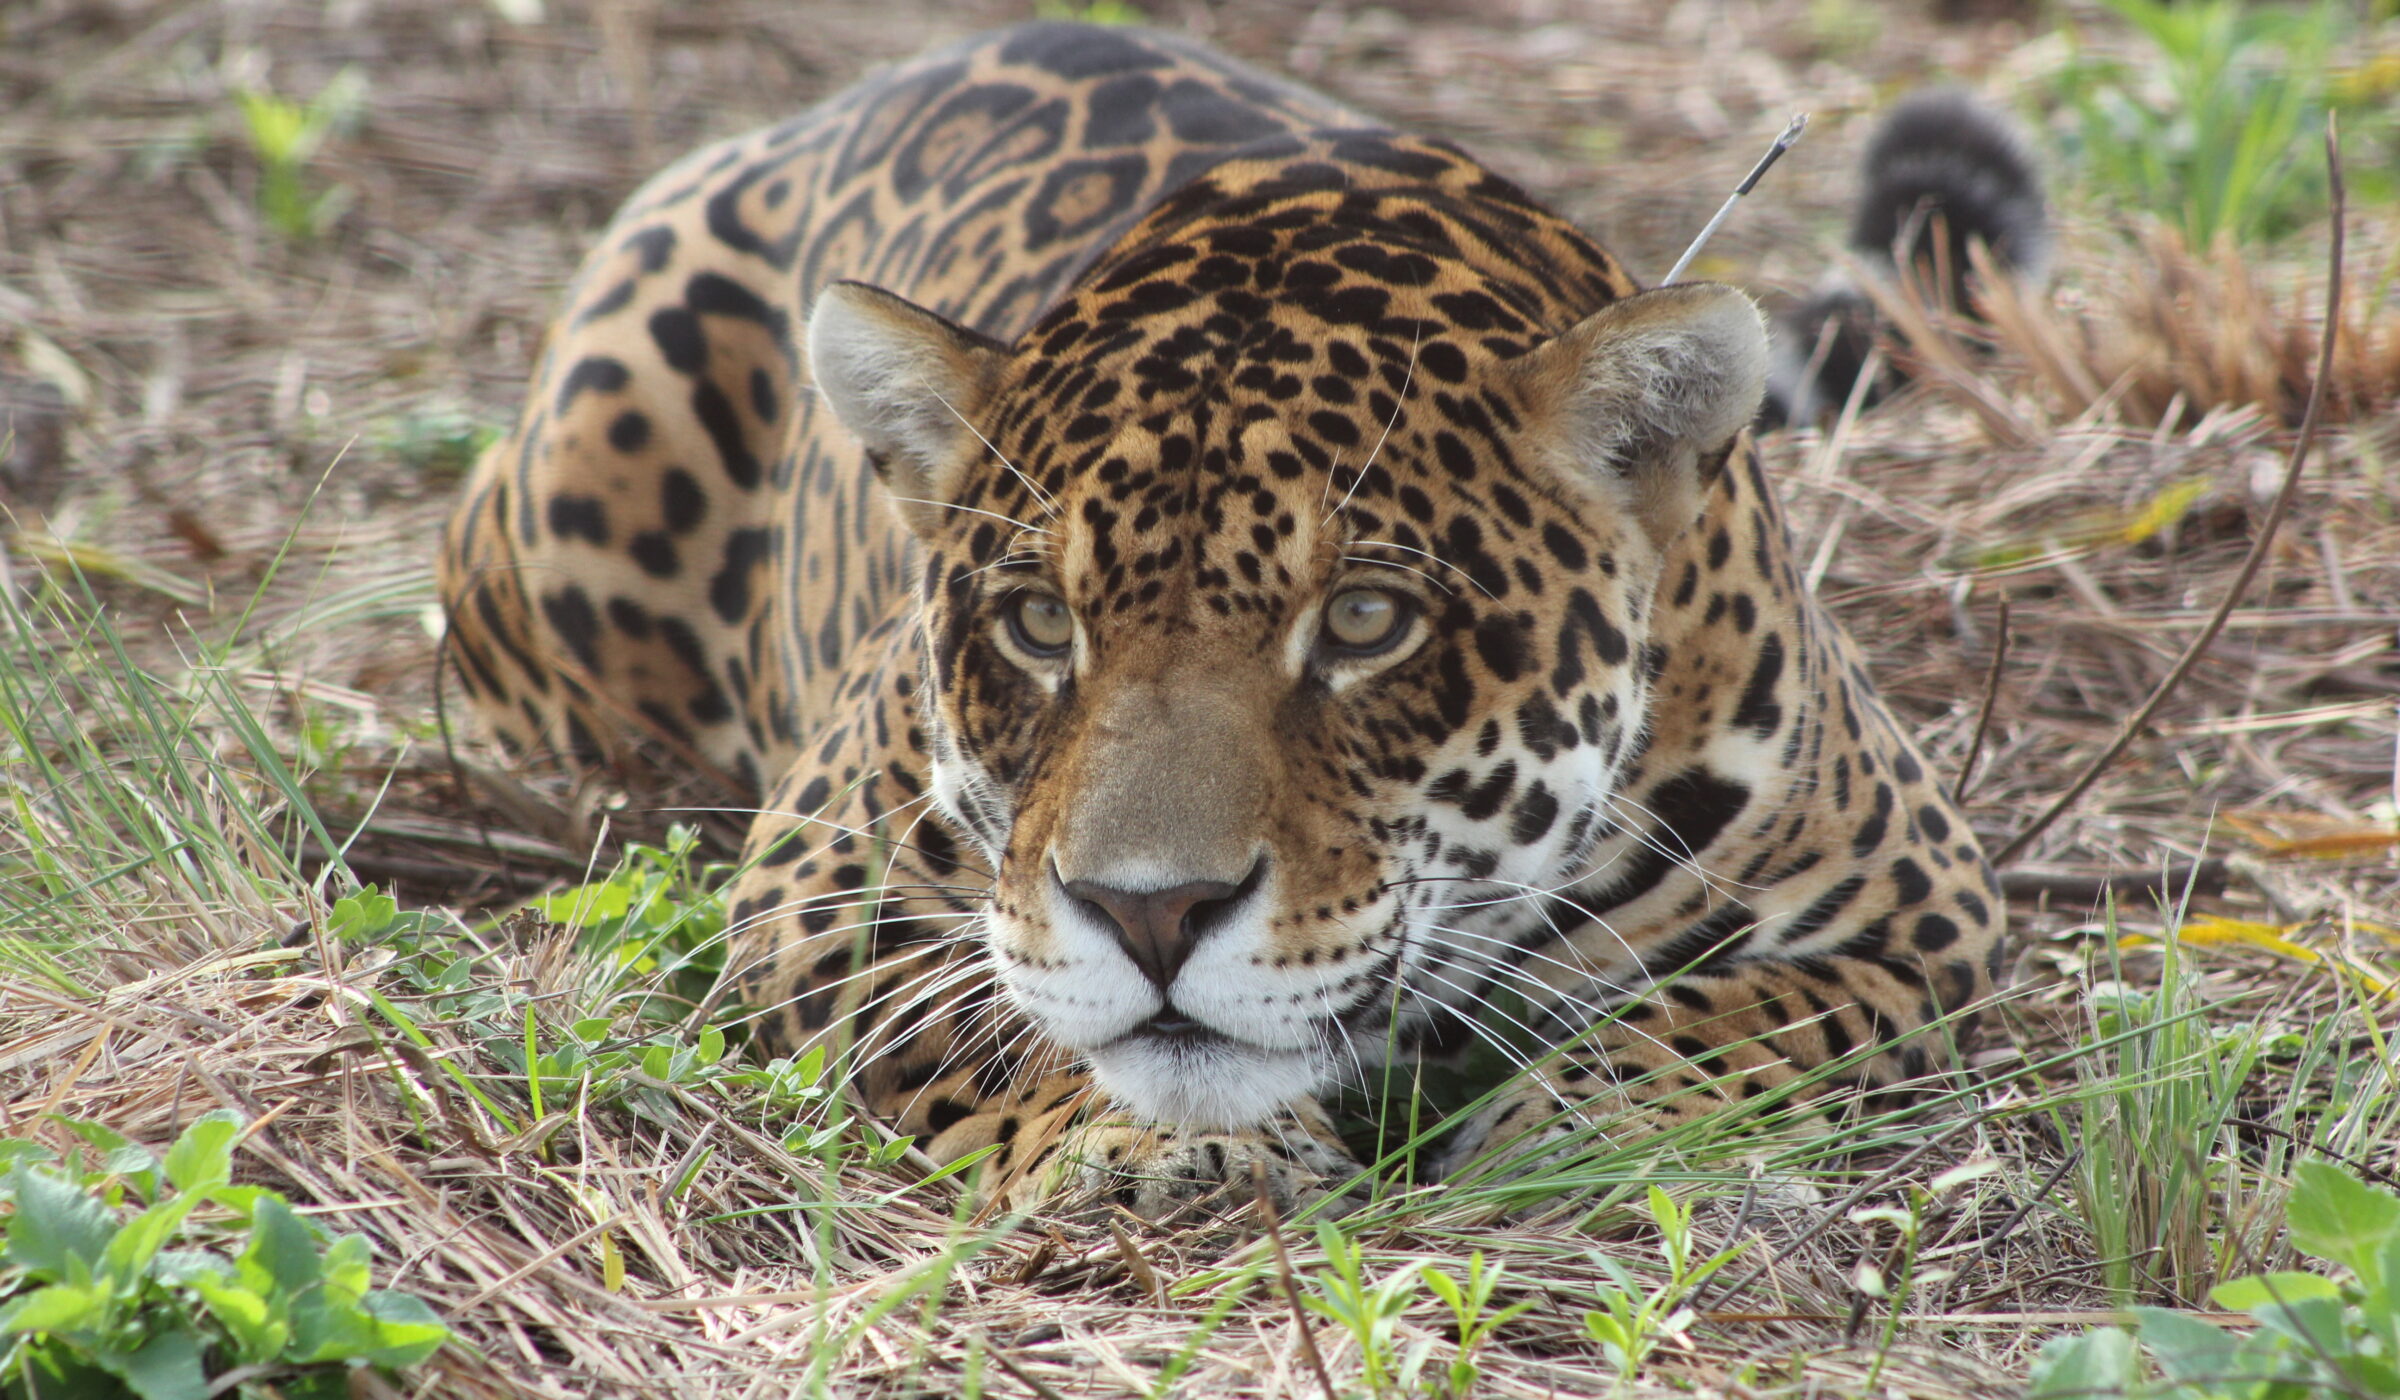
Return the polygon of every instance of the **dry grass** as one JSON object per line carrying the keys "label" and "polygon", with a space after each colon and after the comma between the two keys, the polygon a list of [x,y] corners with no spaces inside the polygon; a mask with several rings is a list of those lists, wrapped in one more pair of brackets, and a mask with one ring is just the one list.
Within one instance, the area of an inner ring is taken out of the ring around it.
{"label": "dry grass", "polygon": [[[732,3],[689,14],[606,0],[517,29],[484,4],[397,0],[374,6],[38,1],[0,17],[0,394],[18,416],[0,480],[19,524],[0,550],[20,586],[82,568],[138,661],[200,698],[187,744],[228,766],[211,802],[289,808],[232,721],[238,695],[325,821],[322,834],[269,822],[207,880],[159,865],[89,903],[71,989],[11,961],[0,975],[0,1100],[8,1132],[59,1136],[44,1113],[101,1120],[151,1145],[213,1106],[256,1116],[242,1171],[376,1241],[377,1281],[426,1295],[463,1338],[402,1389],[461,1395],[765,1394],[1149,1393],[1178,1364],[1174,1394],[1323,1394],[1250,1213],[1161,1227],[973,1218],[948,1183],[902,1191],[910,1168],[785,1148],[795,1113],[714,1083],[657,1085],[536,1115],[471,1016],[423,1017],[416,1047],[367,996],[424,1009],[406,959],[284,934],[323,923],[325,845],[410,902],[486,910],[609,861],[619,840],[663,826],[656,802],[511,772],[471,744],[444,752],[427,630],[429,537],[454,485],[461,427],[507,416],[562,278],[611,206],[662,157],[799,105],[876,60],[1013,13],[993,5]],[[2082,988],[2156,977],[2154,952],[2112,964],[2091,912],[2097,881],[2206,860],[2196,917],[2273,924],[2320,957],[2390,970],[2400,792],[2400,545],[2390,290],[2363,271],[2341,361],[2352,412],[2327,436],[2256,587],[2155,727],[2009,875],[2019,933],[2014,1011],[1976,1057],[1983,1082],[1895,1140],[1750,1186],[1725,1162],[1688,1174],[1703,1248],[1750,1240],[1640,1387],[1980,1396],[2013,1382],[2041,1339],[2109,1302],[2055,1104],[2093,1027]],[[2134,260],[2091,235],[2060,259],[2085,270],[2057,299],[2002,308],[2000,354],[1961,353],[1920,387],[1836,433],[1771,443],[1811,573],[1936,765],[1958,772],[1978,727],[2003,598],[2013,620],[1967,809],[1995,848],[2105,745],[2224,595],[2287,448],[2292,370],[2315,345],[2313,264],[2241,269],[2165,249]],[[1938,27],[1912,7],[1873,8],[1880,38],[1796,0],[1647,17],[1589,0],[1534,19],[1419,3],[1362,13],[1253,4],[1157,11],[1404,121],[1454,135],[1589,220],[1643,268],[1661,270],[1794,105],[1822,118],[1701,269],[1803,285],[1832,241],[1851,141],[1833,117],[1925,71],[1982,72],[2024,44],[2018,20]],[[1482,1199],[1402,1193],[1349,1224],[1377,1275],[1478,1250],[1508,1266],[1503,1299],[1532,1305],[1480,1354],[1479,1395],[1604,1394],[1615,1380],[1581,1325],[1612,1258],[1655,1257],[1633,1182],[1596,1182],[1582,1207],[1496,1224]],[[260,225],[234,85],[307,95],[351,61],[369,75],[365,117],[311,168],[356,196],[329,237],[295,246]],[[2388,997],[2363,1011],[2324,968],[2236,942],[2194,954],[2210,1024],[2306,1034],[2400,1024]],[[495,943],[479,975],[529,1001],[550,1044],[589,985],[562,932],[540,925]],[[1857,1285],[1858,1265],[1895,1259],[1890,1227],[1849,1211],[1918,1197],[1924,1221],[1899,1325]],[[1456,1348],[1443,1308],[1416,1288],[1396,1334],[1446,1365]],[[1337,1387],[1361,1389],[1357,1340],[1312,1312],[1311,1335]],[[1303,1223],[1285,1228],[1303,1292],[1324,1286],[1324,1252]],[[2154,933],[2167,921],[2125,882],[2122,927]],[[58,797],[5,768],[0,790],[40,814]],[[1936,1194],[1944,1170],[1988,1158],[1996,1172]],[[32,827],[0,836],[0,869],[26,860]],[[2358,238],[2388,249],[2392,211],[2367,211]],[[205,645],[229,645],[203,685],[184,670]],[[2252,1108],[2310,1097],[2264,1076]],[[53,633],[50,663],[106,669]],[[507,1124],[471,1103],[453,1069],[494,1099]]]}

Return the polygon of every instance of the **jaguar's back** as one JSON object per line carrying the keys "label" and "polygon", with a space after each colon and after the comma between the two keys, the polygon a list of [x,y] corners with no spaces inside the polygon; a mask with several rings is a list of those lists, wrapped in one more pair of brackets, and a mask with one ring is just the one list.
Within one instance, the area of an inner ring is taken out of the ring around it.
{"label": "jaguar's back", "polygon": [[[997,1142],[996,1172],[1059,1160],[1148,1175],[1146,1207],[1267,1168],[1289,1187],[1344,1167],[1309,1095],[1372,1055],[1454,1045],[1508,1001],[1565,1048],[1483,1125],[1515,1137],[1604,1112],[1649,1129],[1749,1096],[1900,1085],[1942,1062],[1954,1022],[1989,986],[2002,909],[1971,834],[1805,586],[1747,426],[1763,394],[1768,348],[1757,308],[1729,287],[1642,290],[1593,240],[1451,146],[1405,136],[1181,41],[1145,32],[1034,24],[913,61],[788,124],[697,152],[637,194],[578,277],[514,434],[483,459],[447,536],[442,580],[458,665],[479,708],[518,746],[592,764],[643,746],[761,808],[730,903],[734,971],[771,1041],[851,1041],[861,1099],[946,1160]],[[1085,1123],[1047,1150],[1096,1101],[1131,1107],[1133,1124]]]}
{"label": "jaguar's back", "polygon": [[1311,128],[1367,127],[1368,120],[1310,91],[1266,79],[1172,35],[1039,22],[913,59],[788,122],[700,149],[651,180],[622,209],[572,285],[515,432],[485,455],[444,545],[442,591],[459,617],[451,641],[470,695],[514,746],[596,760],[635,736],[718,773],[730,794],[755,799],[829,707],[843,659],[907,585],[905,536],[802,378],[799,334],[816,292],[840,278],[879,285],[1002,342],[1016,337],[1161,198],[1232,155]]}

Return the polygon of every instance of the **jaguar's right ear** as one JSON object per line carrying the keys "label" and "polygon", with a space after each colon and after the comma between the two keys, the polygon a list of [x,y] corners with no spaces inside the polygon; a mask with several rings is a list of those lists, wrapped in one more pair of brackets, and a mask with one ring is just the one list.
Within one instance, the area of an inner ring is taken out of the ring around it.
{"label": "jaguar's right ear", "polygon": [[949,514],[942,505],[956,500],[968,471],[985,450],[973,423],[988,401],[1007,353],[1005,346],[889,292],[855,281],[830,284],[819,296],[808,321],[807,348],[814,383],[837,419],[865,448],[911,529],[923,535]]}

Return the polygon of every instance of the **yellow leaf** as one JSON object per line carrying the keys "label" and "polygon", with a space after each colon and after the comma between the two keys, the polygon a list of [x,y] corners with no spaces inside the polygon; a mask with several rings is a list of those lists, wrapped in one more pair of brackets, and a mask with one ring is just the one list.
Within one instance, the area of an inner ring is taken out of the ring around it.
{"label": "yellow leaf", "polygon": [[2173,524],[2182,517],[2207,488],[2208,483],[2203,477],[2169,485],[2115,532],[2122,543],[2131,544],[2144,540]]}
{"label": "yellow leaf", "polygon": [[598,1239],[603,1269],[603,1284],[606,1291],[612,1294],[622,1292],[625,1278],[625,1267],[623,1257],[613,1238],[613,1231],[603,1231]]}

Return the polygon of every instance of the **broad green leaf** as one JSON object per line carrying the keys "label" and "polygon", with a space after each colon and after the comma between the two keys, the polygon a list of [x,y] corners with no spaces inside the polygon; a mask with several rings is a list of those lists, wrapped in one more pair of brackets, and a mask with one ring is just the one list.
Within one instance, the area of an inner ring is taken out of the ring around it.
{"label": "broad green leaf", "polygon": [[193,1205],[203,1198],[186,1193],[151,1205],[127,1222],[117,1232],[104,1252],[101,1271],[118,1288],[128,1290],[149,1271],[155,1257],[178,1231]]}
{"label": "broad green leaf", "polygon": [[20,1163],[48,1165],[57,1161],[57,1153],[41,1143],[15,1138],[0,1138],[0,1170],[12,1170]]}
{"label": "broad green leaf", "polygon": [[413,1365],[429,1356],[449,1339],[449,1329],[423,1300],[406,1292],[391,1290],[371,1291],[361,1302],[361,1310],[376,1321],[377,1347],[361,1358],[381,1366],[402,1367]]}
{"label": "broad green leaf", "polygon": [[251,1221],[260,1200],[276,1194],[269,1188],[244,1185],[221,1185],[207,1191],[207,1199],[231,1211],[245,1223]]}
{"label": "broad green leaf", "polygon": [[2371,1261],[2373,1269],[2359,1269],[2363,1304],[2371,1315],[2383,1318],[2386,1334],[2393,1340],[2393,1354],[2400,1358],[2400,1235],[2396,1235],[2383,1242]]}
{"label": "broad green leaf", "polygon": [[394,899],[379,892],[376,886],[370,885],[336,902],[327,920],[327,933],[338,941],[370,941],[390,929],[398,914],[398,905]]}
{"label": "broad green leaf", "polygon": [[263,1293],[273,1290],[294,1298],[320,1282],[321,1262],[315,1239],[306,1225],[279,1196],[271,1195],[261,1197],[252,1215],[252,1239],[241,1260],[244,1281]]}
{"label": "broad green leaf", "polygon": [[205,1276],[213,1280],[230,1281],[238,1277],[233,1265],[218,1255],[192,1249],[170,1249],[160,1251],[152,1262],[151,1275],[160,1284],[170,1287],[186,1286],[198,1277]]}
{"label": "broad green leaf", "polygon": [[198,1192],[230,1181],[232,1148],[243,1127],[243,1119],[232,1111],[220,1109],[204,1115],[188,1126],[167,1154],[164,1165],[168,1180],[181,1190]]}
{"label": "broad green leaf", "polygon": [[[89,1363],[87,1353],[64,1343],[31,1346],[20,1354],[22,1371],[12,1368],[11,1379],[21,1376],[30,1383],[33,1400],[125,1400],[129,1392],[120,1379]],[[26,1392],[13,1389],[8,1392],[12,1400]]]}
{"label": "broad green leaf", "polygon": [[2212,1301],[2225,1310],[2247,1312],[2263,1306],[2314,1299],[2339,1297],[2340,1289],[2333,1281],[2320,1275],[2286,1271],[2231,1280],[2214,1288],[2210,1295]]}
{"label": "broad green leaf", "polygon": [[2044,1345],[2034,1364],[2027,1400],[2088,1400],[2095,1396],[2122,1394],[2138,1378],[2137,1355],[2131,1333],[2109,1326],[2077,1336],[2058,1338]]}
{"label": "broad green leaf", "polygon": [[208,1400],[211,1390],[201,1363],[200,1341],[190,1333],[178,1331],[156,1334],[137,1351],[127,1354],[100,1353],[97,1360],[122,1377],[133,1392],[143,1400]]}
{"label": "broad green leaf", "polygon": [[2347,1266],[2362,1274],[2377,1267],[2376,1257],[2384,1241],[2400,1233],[2400,1198],[2390,1191],[2367,1186],[2348,1173],[2324,1161],[2312,1160],[2300,1163],[2286,1211],[2294,1246],[2314,1257]]}
{"label": "broad green leaf", "polygon": [[280,1359],[290,1339],[290,1329],[264,1296],[238,1283],[198,1275],[188,1282],[210,1313],[234,1340],[244,1364],[262,1364]]}
{"label": "broad green leaf", "polygon": [[449,1336],[448,1330],[422,1301],[405,1293],[381,1291],[369,1294],[354,1305],[322,1301],[295,1309],[294,1335],[288,1358],[297,1362],[363,1361],[386,1366],[412,1365],[439,1347]]}
{"label": "broad green leaf", "polygon": [[97,1287],[56,1284],[19,1297],[0,1309],[0,1334],[28,1334],[74,1332],[94,1329],[106,1321],[107,1292]]}
{"label": "broad green leaf", "polygon": [[2288,1337],[2316,1355],[2334,1355],[2351,1350],[2344,1342],[2344,1308],[2338,1297],[2309,1299],[2256,1307],[2250,1314],[2265,1328]]}
{"label": "broad green leaf", "polygon": [[8,1223],[6,1261],[26,1268],[43,1282],[87,1282],[118,1227],[105,1207],[95,1196],[48,1170],[20,1165],[11,1176],[11,1191],[17,1208]]}
{"label": "broad green leaf", "polygon": [[2354,1353],[2342,1360],[2341,1368],[2354,1390],[2375,1396],[2400,1396],[2400,1369],[2382,1358]]}
{"label": "broad green leaf", "polygon": [[353,1305],[370,1290],[371,1247],[364,1236],[356,1233],[339,1237],[328,1246],[323,1255],[320,1267],[325,1291],[330,1301],[343,1305]]}
{"label": "broad green leaf", "polygon": [[2197,1381],[2234,1374],[2231,1361],[2242,1340],[2213,1325],[2172,1309],[2140,1307],[2132,1310],[2140,1325],[2140,1339],[2169,1379]]}

